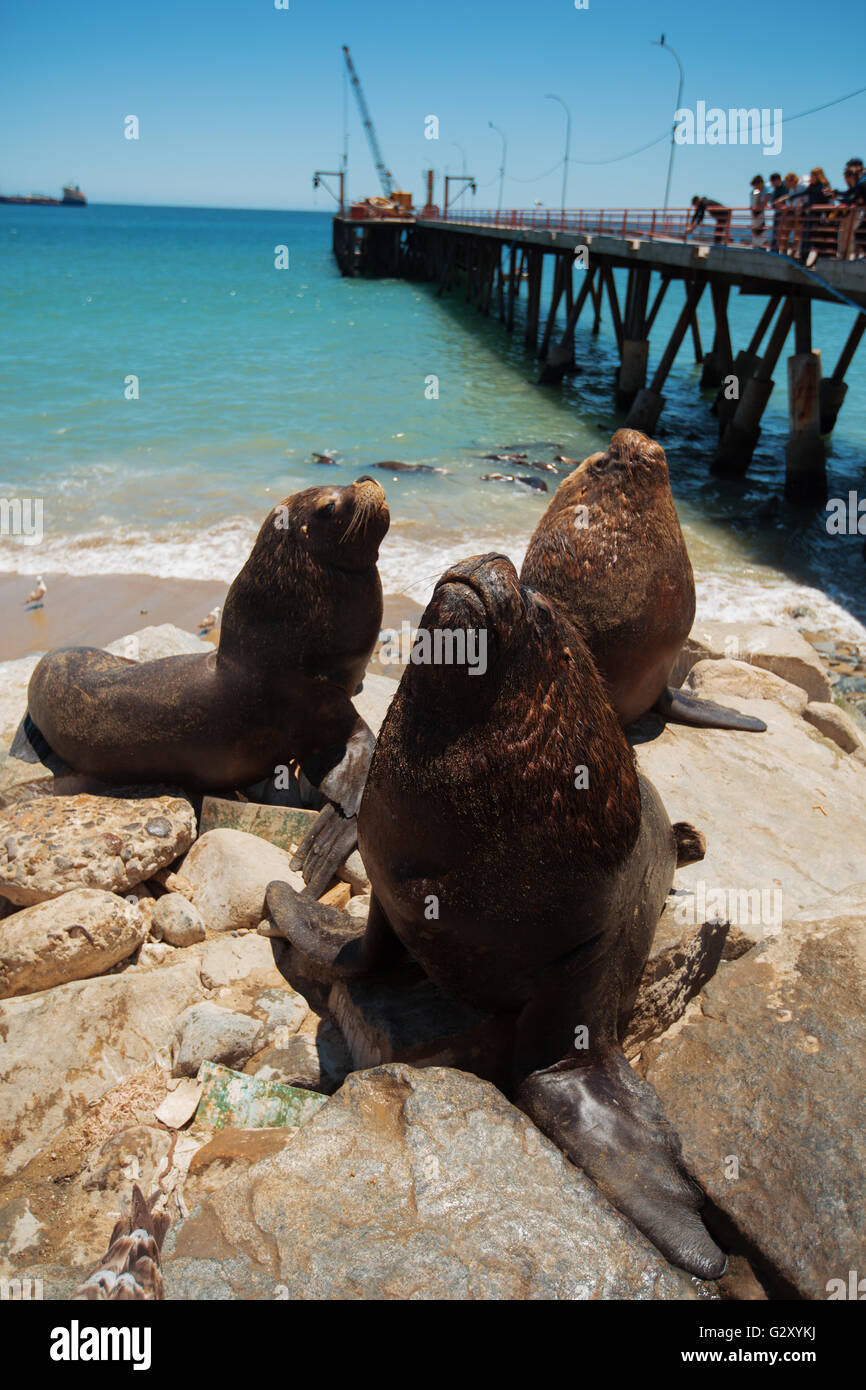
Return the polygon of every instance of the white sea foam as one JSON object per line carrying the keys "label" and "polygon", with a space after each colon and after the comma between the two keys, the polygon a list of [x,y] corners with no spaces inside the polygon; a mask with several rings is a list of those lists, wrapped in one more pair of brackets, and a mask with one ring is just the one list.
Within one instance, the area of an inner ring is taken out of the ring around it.
{"label": "white sea foam", "polygon": [[[47,535],[38,549],[39,572],[75,575],[139,574],[163,578],[198,579],[229,583],[245,562],[258,529],[257,521],[235,516],[212,526],[160,534],[129,528],[71,536]],[[829,594],[793,579],[767,565],[757,565],[744,570],[699,571],[696,576],[697,612],[699,620],[748,621],[828,629],[839,637],[866,646],[866,627]],[[418,523],[394,524],[381,550],[379,567],[385,594],[407,597],[424,607],[439,576],[451,565],[470,556],[492,551],[507,554],[519,569],[526,551],[528,535],[469,529],[424,528]],[[33,548],[10,536],[0,545],[0,571],[35,575],[37,563]],[[792,609],[807,609],[807,615],[795,620]]]}

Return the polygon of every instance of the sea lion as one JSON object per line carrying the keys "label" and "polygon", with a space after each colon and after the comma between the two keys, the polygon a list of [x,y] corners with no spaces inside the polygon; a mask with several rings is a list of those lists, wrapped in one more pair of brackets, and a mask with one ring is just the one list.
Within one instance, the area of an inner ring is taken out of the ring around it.
{"label": "sea lion", "polygon": [[673,722],[728,730],[765,731],[764,722],[668,687],[671,670],[692,627],[695,614],[694,576],[672,497],[665,454],[661,446],[636,430],[623,429],[614,433],[607,452],[590,455],[560,485],[532,535],[521,571],[521,580],[553,600],[580,630],[604,679],[613,706],[626,727],[652,708]]}
{"label": "sea lion", "polygon": [[[321,486],[298,492],[273,508],[263,524],[248,559],[233,583],[224,603],[218,648],[205,654],[181,655],[139,664],[91,647],[50,651],[35,668],[28,689],[28,715],[14,743],[16,755],[56,762],[109,783],[177,783],[210,791],[243,787],[272,776],[276,768],[297,761],[308,779],[354,818],[374,740],[351,703],[377,641],[384,609],[377,566],[378,550],[390,522],[383,489],[366,475],[350,486]],[[354,825],[329,828],[333,862],[354,838]]]}
{"label": "sea lion", "polygon": [[375,468],[395,473],[406,472],[416,472],[420,473],[445,475],[449,472],[445,468],[424,464],[410,464],[400,461],[380,461],[371,466]]}
{"label": "sea lion", "polygon": [[653,1090],[633,1073],[619,1045],[676,865],[703,858],[704,839],[691,825],[671,825],[654,787],[636,772],[634,759],[587,649],[574,626],[552,603],[521,584],[509,559],[488,554],[456,565],[440,579],[420,624],[421,630],[486,633],[486,670],[472,677],[466,664],[408,664],[381,728],[359,815],[359,844],[373,892],[366,928],[283,883],[270,884],[267,899],[271,925],[324,974],[335,979],[382,968],[405,952],[447,993],[498,1016],[513,1043],[507,1091],[538,1125],[671,1260],[701,1277],[717,1277],[726,1262],[698,1216],[703,1196],[683,1167],[678,1141]]}
{"label": "sea lion", "polygon": [[498,481],[519,484],[536,491],[548,491],[548,487],[545,481],[528,476],[512,475],[507,475],[499,473],[491,473],[481,476],[481,481]]}

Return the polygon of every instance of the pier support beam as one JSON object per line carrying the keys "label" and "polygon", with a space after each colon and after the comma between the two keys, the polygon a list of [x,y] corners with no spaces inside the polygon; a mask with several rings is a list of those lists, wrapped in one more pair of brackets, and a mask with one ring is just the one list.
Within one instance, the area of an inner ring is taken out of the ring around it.
{"label": "pier support beam", "polygon": [[790,435],[785,448],[786,473],[785,496],[789,501],[802,505],[821,504],[826,501],[827,491],[825,446],[820,431],[819,391],[821,376],[820,352],[796,353],[788,359],[788,387]]}
{"label": "pier support beam", "polygon": [[866,329],[866,313],[860,312],[857,316],[832,375],[820,381],[819,388],[820,429],[822,436],[831,433],[834,427],[848,388],[844,379],[854,355]]}
{"label": "pier support beam", "polygon": [[591,292],[596,271],[594,267],[585,271],[585,277],[578,293],[569,311],[563,335],[559,342],[553,345],[540,374],[538,384],[555,384],[574,367],[574,340],[575,328],[584,305]]}
{"label": "pier support beam", "polygon": [[525,343],[534,351],[537,343],[540,312],[541,290],[544,257],[542,252],[534,249],[528,253],[528,268],[529,272],[527,310],[525,332]]}
{"label": "pier support beam", "polygon": [[714,314],[715,330],[712,348],[704,357],[700,385],[702,389],[722,386],[725,376],[730,374],[733,356],[728,319],[728,306],[730,291],[730,286],[713,282],[710,287]]}
{"label": "pier support beam", "polygon": [[687,331],[693,319],[706,284],[706,277],[691,281],[688,287],[687,298],[649,387],[639,391],[629,412],[626,423],[628,427],[640,430],[648,435],[653,433],[665,404],[661,391]]}
{"label": "pier support beam", "polygon": [[736,410],[726,426],[711,467],[711,473],[724,476],[742,476],[747,470],[760,435],[760,421],[774,386],[772,374],[791,327],[794,312],[792,300],[788,299],[782,307],[765,353],[754,374],[741,387]]}
{"label": "pier support beam", "polygon": [[616,403],[621,409],[631,406],[638,394],[645,386],[649,354],[649,339],[626,339],[622,343],[621,363],[617,375]]}

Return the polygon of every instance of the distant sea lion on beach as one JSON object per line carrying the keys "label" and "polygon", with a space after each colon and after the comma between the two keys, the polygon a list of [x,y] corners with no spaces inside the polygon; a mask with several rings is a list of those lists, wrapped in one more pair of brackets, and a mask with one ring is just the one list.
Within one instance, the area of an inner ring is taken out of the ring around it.
{"label": "distant sea lion on beach", "polygon": [[331,453],[326,451],[321,453],[317,452],[312,452],[312,458],[316,463],[327,466],[336,466],[337,462],[336,457]]}
{"label": "distant sea lion on beach", "polygon": [[366,927],[280,882],[268,887],[269,922],[326,977],[336,979],[385,969],[409,955],[444,992],[499,1017],[500,1042],[476,1043],[476,1066],[482,1075],[496,1074],[519,1106],[674,1263],[705,1279],[720,1275],[726,1261],[701,1222],[702,1194],[683,1166],[679,1143],[652,1088],[632,1071],[619,1045],[676,865],[703,858],[703,837],[689,824],[672,826],[652,785],[641,776],[586,647],[570,621],[547,600],[521,584],[512,563],[502,555],[485,555],[454,566],[440,578],[419,627],[432,637],[438,632],[486,634],[487,668],[473,676],[467,664],[407,664],[379,735],[359,815],[359,845],[373,893]]}
{"label": "distant sea lion on beach", "polygon": [[[28,713],[14,743],[15,756],[64,763],[75,771],[120,784],[171,782],[212,791],[243,787],[272,776],[276,768],[297,761],[307,777],[351,819],[357,811],[374,739],[351,703],[378,638],[384,609],[377,563],[379,547],[390,521],[382,486],[366,475],[351,485],[308,488],[285,499],[266,517],[247,561],[233,583],[224,602],[218,648],[207,653],[175,656],[139,664],[92,647],[53,650],[40,660],[29,682]],[[354,841],[354,827],[329,825],[330,865],[343,845]]]}
{"label": "distant sea lion on beach", "polygon": [[498,481],[519,484],[537,491],[549,491],[546,481],[527,476],[509,475],[498,473],[483,474],[480,481]]}
{"label": "distant sea lion on beach", "polygon": [[666,459],[661,446],[636,430],[622,429],[613,435],[607,452],[588,456],[560,485],[531,537],[521,572],[522,581],[549,597],[575,623],[590,648],[622,725],[628,726],[653,707],[668,720],[694,726],[764,732],[764,722],[668,687],[671,672],[696,616],[694,577],[671,493]]}

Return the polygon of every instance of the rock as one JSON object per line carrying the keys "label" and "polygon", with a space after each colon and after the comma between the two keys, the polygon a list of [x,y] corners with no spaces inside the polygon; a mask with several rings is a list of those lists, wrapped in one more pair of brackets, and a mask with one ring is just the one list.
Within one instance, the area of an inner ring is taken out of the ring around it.
{"label": "rock", "polygon": [[151,936],[157,940],[163,940],[173,947],[185,947],[205,939],[205,927],[200,915],[196,908],[178,893],[167,893],[154,903],[151,915]]}
{"label": "rock", "polygon": [[196,835],[194,810],[188,801],[172,796],[129,798],[86,795],[52,796],[11,806],[0,812],[0,893],[17,904],[30,905],[53,898],[71,889],[96,888],[121,894],[146,879],[188,849]]}
{"label": "rock", "polygon": [[60,984],[102,974],[111,966],[131,955],[143,941],[147,931],[146,920],[136,907],[116,895],[98,890],[84,889],[67,892],[56,898],[22,910],[0,923],[0,998],[32,993]]}
{"label": "rock", "polygon": [[326,1041],[306,1034],[297,1034],[279,1045],[260,1053],[248,1066],[257,1078],[330,1095],[344,1081],[349,1069],[343,1056],[343,1049],[336,1048]]}
{"label": "rock", "polygon": [[182,1012],[177,1020],[172,1055],[172,1075],[176,1077],[195,1077],[203,1061],[207,1061],[235,1066],[247,1060],[257,1049],[257,1040],[262,1033],[262,1023],[246,1015],[232,1012],[210,1001],[194,1004]]}
{"label": "rock", "polygon": [[767,670],[741,661],[721,659],[699,661],[691,668],[684,686],[700,697],[733,705],[738,697],[759,700],[773,700],[782,703],[795,714],[802,714],[807,704],[807,696],[801,688]]}
{"label": "rock", "polygon": [[[721,914],[742,928],[740,904],[758,904],[772,909],[771,920],[751,923],[754,940],[761,939],[768,924],[778,930],[782,920],[840,886],[863,878],[863,840],[864,772],[862,766],[822,740],[803,719],[781,704],[737,698],[733,702],[745,713],[757,714],[768,723],[766,733],[748,733],[665,724],[655,716],[645,716],[630,732],[639,766],[658,790],[672,822],[689,821],[706,835],[706,859],[677,871],[677,887],[694,893],[703,885],[706,906],[694,910],[693,924]],[[726,896],[721,906],[715,901],[717,888]]]}
{"label": "rock", "polygon": [[352,896],[352,891],[348,882],[342,881],[335,885],[320,897],[319,901],[326,905],[341,910],[345,909]]}
{"label": "rock", "polygon": [[212,644],[201,641],[196,635],[181,629],[172,624],[161,624],[148,626],[114,641],[104,649],[108,652],[142,662],[178,655],[213,652]]}
{"label": "rock", "polygon": [[856,753],[866,750],[866,741],[851,716],[844,710],[832,703],[824,702],[809,702],[803,712],[804,718],[816,728],[825,737],[830,739],[847,753]]}
{"label": "rock", "polygon": [[228,936],[206,942],[201,951],[201,977],[204,987],[209,990],[223,989],[244,981],[254,988],[275,987],[285,983],[280,964],[289,953],[285,940],[272,940],[252,933],[239,936]]}
{"label": "rock", "polygon": [[119,1082],[164,1058],[165,1067],[178,1013],[203,996],[197,961],[185,961],[150,972],[133,971],[60,985],[52,990],[0,1002],[0,1037],[3,1041],[0,1093],[0,1131],[4,1136],[0,1174],[12,1174]]}
{"label": "rock", "polygon": [[318,812],[303,809],[236,801],[207,796],[203,799],[199,830],[202,836],[215,829],[232,829],[254,835],[288,852],[292,853],[317,818]]}
{"label": "rock", "polygon": [[735,1232],[734,1248],[740,1248],[778,1296],[825,1300],[830,1279],[846,1277],[866,1246],[866,1211],[862,1199],[862,1176],[866,1162],[866,1074],[859,1063],[866,1051],[866,909],[807,922],[785,922],[782,932],[734,962],[722,966],[675,1030],[645,1047],[641,1069],[660,1094],[666,1114],[681,1136],[686,1161]]}
{"label": "rock", "polygon": [[644,1043],[666,1031],[684,1012],[688,1003],[713,976],[720,963],[729,928],[728,922],[709,922],[684,927],[676,922],[670,898],[658,924],[648,960],[640,981],[637,998],[623,1041],[623,1048],[629,1058],[638,1052]]}
{"label": "rock", "polygon": [[167,878],[166,885],[171,891],[180,893],[197,908],[208,930],[221,932],[258,925],[265,915],[265,895],[268,884],[275,880],[287,881],[300,892],[305,887],[302,876],[290,869],[290,854],[253,835],[232,828],[207,831],[194,845],[176,873]]}
{"label": "rock", "polygon": [[406,1299],[492,1300],[621,1298],[696,1299],[701,1286],[667,1264],[633,1226],[610,1207],[592,1183],[489,1084],[456,1071],[392,1065],[350,1077],[340,1090],[289,1142],[205,1199],[185,1222],[169,1233],[162,1258],[167,1298]]}
{"label": "rock", "polygon": [[371,886],[367,873],[359,852],[355,849],[338,871],[338,878],[349,884],[352,894],[365,895],[369,894]]}
{"label": "rock", "polygon": [[826,702],[830,697],[830,685],[824,666],[810,643],[795,629],[753,623],[696,622],[670,677],[672,686],[681,683],[693,665],[703,658],[741,660],[774,673],[783,679],[804,689],[809,700]]}
{"label": "rock", "polygon": [[346,905],[345,910],[348,916],[361,921],[366,922],[369,912],[371,900],[370,894],[362,894],[351,897]]}
{"label": "rock", "polygon": [[189,1171],[191,1179],[199,1178],[207,1172],[212,1180],[211,1190],[225,1181],[230,1169],[233,1173],[240,1168],[246,1168],[278,1152],[294,1134],[294,1130],[283,1127],[271,1129],[227,1127],[217,1131],[193,1156],[190,1162]]}
{"label": "rock", "polygon": [[305,997],[288,987],[268,989],[257,996],[253,1005],[256,1015],[263,1018],[263,1031],[258,1046],[283,1046],[299,1029],[309,1013],[309,1006]]}
{"label": "rock", "polygon": [[[30,654],[16,660],[0,662],[0,745],[5,751],[12,741],[27,708],[27,692],[31,676],[43,653]],[[45,776],[45,770],[41,765],[21,764],[32,771],[35,766],[40,775]]]}
{"label": "rock", "polygon": [[154,1113],[154,1117],[169,1129],[178,1130],[188,1123],[194,1114],[200,1100],[202,1087],[198,1079],[182,1078],[173,1082],[173,1086]]}
{"label": "rock", "polygon": [[148,941],[142,945],[135,963],[137,969],[142,970],[158,968],[175,958],[175,948],[162,941]]}
{"label": "rock", "polygon": [[110,1136],[89,1159],[82,1176],[82,1184],[85,1189],[112,1190],[126,1196],[132,1182],[138,1182],[143,1191],[149,1191],[155,1173],[169,1153],[172,1137],[164,1131],[150,1125],[130,1125]]}

